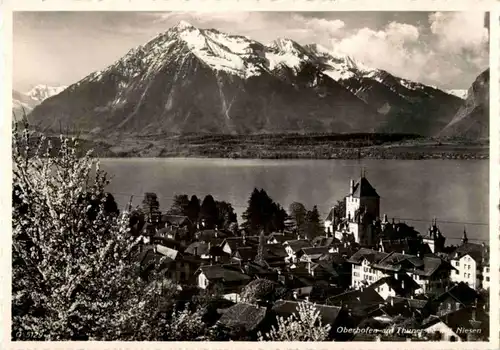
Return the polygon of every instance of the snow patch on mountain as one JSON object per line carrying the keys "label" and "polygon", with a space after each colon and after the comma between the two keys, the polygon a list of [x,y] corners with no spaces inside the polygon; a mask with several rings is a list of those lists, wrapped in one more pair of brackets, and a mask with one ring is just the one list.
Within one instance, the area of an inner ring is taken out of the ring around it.
{"label": "snow patch on mountain", "polygon": [[468,90],[466,89],[451,89],[451,90],[444,91],[447,92],[447,93],[455,96],[465,100],[467,98],[468,94]]}

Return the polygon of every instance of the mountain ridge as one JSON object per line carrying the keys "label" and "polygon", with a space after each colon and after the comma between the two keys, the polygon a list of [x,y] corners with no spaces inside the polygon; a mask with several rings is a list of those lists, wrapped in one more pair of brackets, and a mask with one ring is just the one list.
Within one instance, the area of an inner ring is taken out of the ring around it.
{"label": "mountain ridge", "polygon": [[199,29],[186,22],[181,22],[165,32],[159,34],[146,43],[130,50],[127,54],[103,70],[93,73],[37,106],[30,116],[45,127],[55,127],[64,124],[89,133],[113,133],[133,135],[146,135],[152,132],[188,133],[192,132],[237,134],[291,132],[416,132],[426,136],[435,134],[448,124],[460,106],[462,100],[443,91],[393,75],[383,70],[370,68],[347,56],[337,56],[316,44],[303,46],[289,39],[277,39],[268,46],[244,36],[226,34],[214,29]]}
{"label": "mountain ridge", "polygon": [[489,139],[489,67],[479,75],[471,85],[467,92],[467,97],[460,108],[447,126],[443,129],[439,135],[441,137],[472,139]]}

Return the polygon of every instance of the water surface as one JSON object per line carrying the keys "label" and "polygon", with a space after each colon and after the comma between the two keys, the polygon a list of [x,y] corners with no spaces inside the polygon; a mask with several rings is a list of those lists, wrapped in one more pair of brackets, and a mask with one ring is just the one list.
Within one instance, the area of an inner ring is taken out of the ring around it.
{"label": "water surface", "polygon": [[422,232],[427,228],[432,218],[436,217],[444,235],[449,238],[461,236],[465,225],[470,239],[488,240],[489,230],[488,225],[473,225],[488,222],[489,165],[487,160],[417,160],[260,160],[152,158],[129,158],[125,159],[102,159],[102,167],[113,177],[108,190],[113,193],[120,206],[124,206],[133,194],[133,205],[139,205],[145,192],[154,192],[158,194],[161,210],[170,207],[174,194],[195,194],[202,199],[206,194],[212,194],[216,199],[231,202],[241,221],[241,215],[246,208],[249,195],[255,187],[264,189],[276,201],[287,209],[292,202],[299,201],[309,208],[316,204],[324,218],[332,206],[348,192],[350,178],[359,178],[361,169],[365,169],[367,178],[381,196],[381,214],[407,222]]}

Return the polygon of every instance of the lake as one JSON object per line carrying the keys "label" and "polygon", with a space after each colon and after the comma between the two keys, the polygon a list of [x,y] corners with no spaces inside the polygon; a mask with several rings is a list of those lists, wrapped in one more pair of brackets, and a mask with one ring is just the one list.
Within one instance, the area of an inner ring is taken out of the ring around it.
{"label": "lake", "polygon": [[216,200],[231,202],[241,221],[241,214],[245,211],[250,194],[255,187],[264,189],[274,201],[279,202],[286,210],[293,201],[301,202],[309,209],[316,204],[324,219],[334,204],[349,192],[349,180],[359,178],[361,170],[365,169],[366,177],[381,197],[381,213],[405,222],[413,226],[422,233],[427,229],[433,217],[437,218],[438,223],[449,244],[456,244],[466,227],[470,241],[488,240],[489,234],[489,162],[485,160],[417,160],[276,160],[232,159],[129,158],[125,159],[101,159],[101,166],[112,178],[108,190],[113,194],[122,209],[133,195],[133,205],[139,205],[145,192],[154,192],[159,196],[160,210],[167,210],[172,202],[172,197],[177,194],[197,195],[201,199],[208,194],[212,194]]}

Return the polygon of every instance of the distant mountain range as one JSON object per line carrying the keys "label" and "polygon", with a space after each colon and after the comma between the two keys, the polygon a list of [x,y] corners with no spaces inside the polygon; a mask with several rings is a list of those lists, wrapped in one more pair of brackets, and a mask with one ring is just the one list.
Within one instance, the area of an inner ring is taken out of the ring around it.
{"label": "distant mountain range", "polygon": [[38,105],[48,98],[58,94],[68,87],[66,86],[61,86],[55,87],[44,85],[38,85],[29,91],[24,93],[14,90],[12,91],[13,107],[13,115],[15,120],[22,118],[24,114],[28,114]]}
{"label": "distant mountain range", "polygon": [[204,133],[229,134],[334,132],[338,133],[361,132],[395,132],[435,136],[448,127],[465,101],[455,92],[446,92],[436,88],[395,76],[384,70],[368,67],[350,57],[337,54],[315,44],[303,46],[289,39],[278,39],[267,46],[244,36],[226,34],[214,29],[199,29],[186,22],[181,22],[143,45],[133,49],[123,57],[102,71],[95,72],[61,92],[46,99],[32,110],[30,119],[42,127],[57,130],[61,125],[81,132],[108,135],[152,136],[170,134]]}

